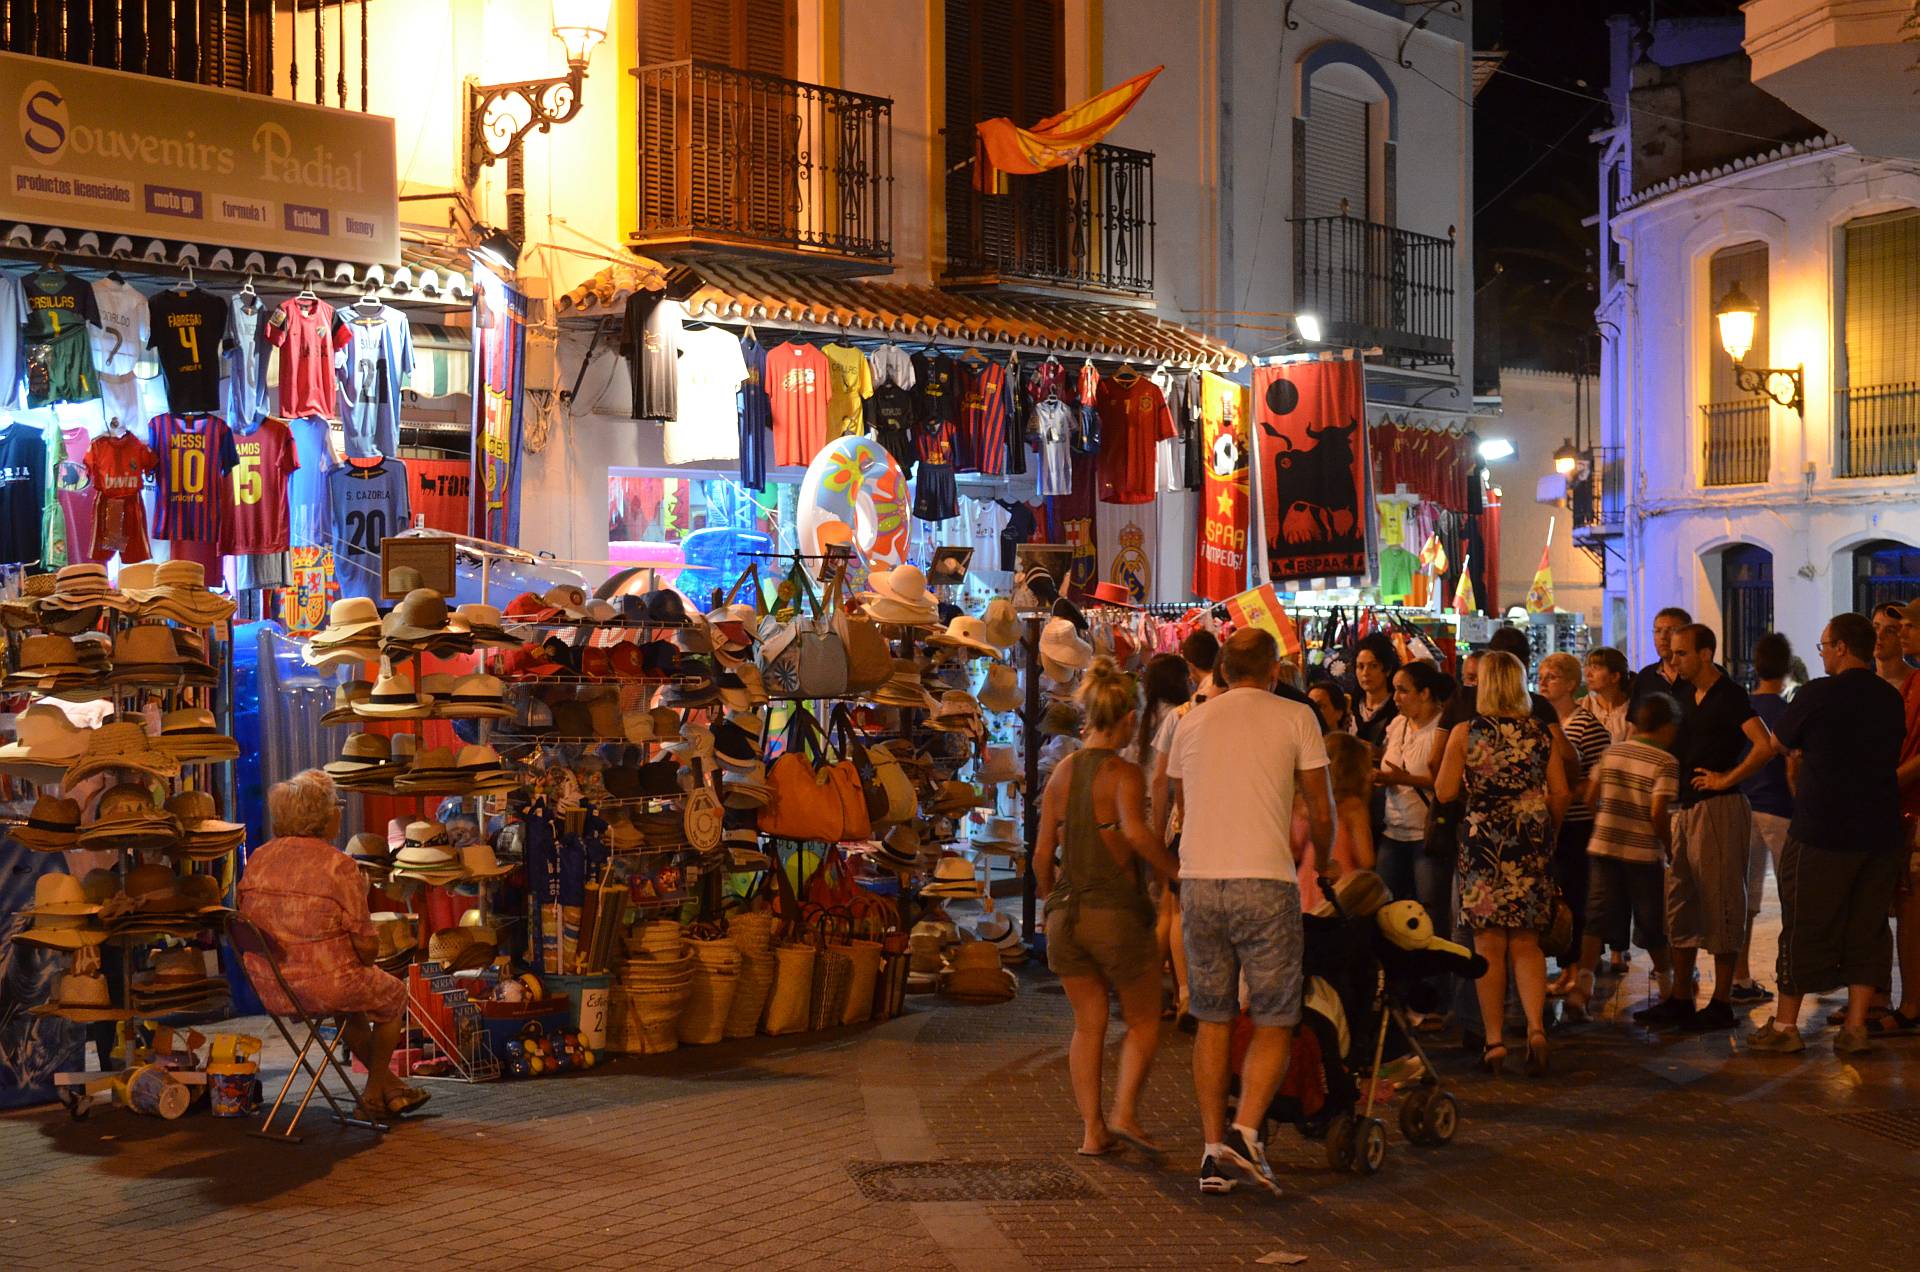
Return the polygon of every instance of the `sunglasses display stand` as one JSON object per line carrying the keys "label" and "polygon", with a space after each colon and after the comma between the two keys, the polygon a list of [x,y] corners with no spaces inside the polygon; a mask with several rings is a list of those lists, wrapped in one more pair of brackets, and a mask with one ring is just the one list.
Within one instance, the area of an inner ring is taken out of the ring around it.
{"label": "sunglasses display stand", "polygon": [[[111,997],[110,1007],[74,1009],[99,1044],[121,1060],[121,1067],[53,1074],[55,1092],[71,1118],[82,1119],[103,1099],[142,1112],[172,1118],[184,1113],[207,1083],[195,1052],[175,1049],[173,1026],[193,1023],[226,1006],[226,988],[207,989],[165,1011],[136,1011],[135,979],[142,956],[177,941],[190,950],[221,947],[220,934],[235,880],[234,851],[175,858],[173,894],[127,891],[139,852],[180,843],[177,820],[171,840],[162,832],[135,843],[76,839],[76,847],[117,847],[116,893],[103,904],[115,920],[99,945]],[[87,674],[45,676],[32,697],[111,700],[116,721],[143,722],[143,708],[156,700],[162,714],[194,708],[209,712],[221,739],[230,741],[233,665],[231,604],[201,589],[175,609],[198,608],[210,616],[204,624],[153,613],[157,600],[132,601],[114,592],[97,608],[43,611],[65,632],[100,632],[118,648],[133,646],[127,635],[137,627],[160,627],[172,636],[176,661],[172,671],[162,664],[115,670],[104,662]],[[114,726],[103,726],[76,764],[145,786],[162,780],[168,792],[153,808],[184,791],[206,791],[220,817],[231,820],[233,809],[232,759],[158,749],[138,722],[139,734],[123,744]],[[5,661],[10,677],[20,674],[23,630],[8,624]],[[187,889],[178,866],[184,860],[185,876],[212,880],[203,887]]]}

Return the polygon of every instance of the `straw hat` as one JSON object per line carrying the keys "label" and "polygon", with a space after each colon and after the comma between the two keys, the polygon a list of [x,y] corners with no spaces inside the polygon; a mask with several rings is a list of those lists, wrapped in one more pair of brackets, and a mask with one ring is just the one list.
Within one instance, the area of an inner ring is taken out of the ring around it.
{"label": "straw hat", "polygon": [[893,662],[893,673],[882,686],[866,695],[869,700],[878,704],[927,711],[934,711],[938,706],[924,687],[916,660],[895,658]]}
{"label": "straw hat", "polygon": [[460,604],[448,618],[449,630],[470,635],[475,645],[509,648],[517,648],[520,642],[504,630],[502,612],[494,606],[476,603]]}
{"label": "straw hat", "polygon": [[335,601],[330,607],[327,625],[311,638],[311,644],[318,648],[328,648],[349,642],[372,642],[377,639],[381,626],[381,617],[374,600],[362,597],[350,597]]}
{"label": "straw hat", "polygon": [[145,623],[123,630],[114,640],[111,679],[114,683],[153,684],[171,684],[184,679],[211,680],[215,673],[210,664],[190,657],[181,640],[177,629],[163,624]]}
{"label": "straw hat", "polygon": [[979,782],[983,787],[992,788],[1023,781],[1024,775],[1021,771],[1013,748],[1009,746],[997,746],[990,745],[986,749],[984,758],[976,775]]}
{"label": "straw hat", "polygon": [[17,939],[48,947],[70,949],[99,944],[106,936],[105,930],[92,920],[101,912],[101,904],[88,898],[80,881],[65,873],[46,873],[36,880],[33,905],[22,911],[34,919],[31,927],[17,934]]}
{"label": "straw hat", "polygon": [[723,776],[721,794],[723,802],[729,809],[756,809],[769,804],[773,792],[766,781],[764,764],[756,762],[746,767],[729,767]]}
{"label": "straw hat", "polygon": [[165,802],[164,809],[179,822],[184,835],[180,844],[182,855],[194,860],[217,859],[234,850],[243,842],[246,830],[244,825],[227,821],[217,816],[218,809],[212,795],[207,791],[191,790],[176,793]]}
{"label": "straw hat", "polygon": [[8,690],[44,688],[53,682],[84,677],[86,669],[80,661],[73,639],[65,635],[40,634],[27,637],[21,644],[18,659],[18,669],[5,677],[4,685]]}
{"label": "straw hat", "polygon": [[144,783],[123,783],[108,790],[100,797],[92,820],[83,825],[78,836],[78,846],[92,848],[169,848],[180,840],[180,826],[171,814],[157,807],[150,788]]}
{"label": "straw hat", "polygon": [[998,657],[1000,650],[989,640],[986,624],[980,619],[963,614],[953,618],[944,631],[931,634],[925,638],[925,643],[931,646],[955,648],[982,656]]}
{"label": "straw hat", "polygon": [[367,701],[373,689],[371,682],[355,679],[336,686],[332,706],[321,718],[321,723],[328,725],[350,723],[358,717],[353,708],[354,703]]}
{"label": "straw hat", "polygon": [[346,850],[348,856],[358,865],[380,876],[384,877],[391,863],[392,850],[381,835],[368,832],[360,832],[351,837]]}
{"label": "straw hat", "polygon": [[[153,576],[154,586],[144,593],[139,612],[144,616],[170,619],[197,627],[211,626],[232,617],[236,606],[232,600],[209,592],[206,587],[204,567],[197,560],[171,559],[156,566]],[[124,581],[121,590],[128,591]]]}
{"label": "straw hat", "polygon": [[962,690],[949,690],[942,695],[938,709],[928,722],[933,729],[944,732],[967,732],[978,733],[983,729],[979,705],[971,695]]}
{"label": "straw hat", "polygon": [[438,701],[438,714],[444,718],[505,719],[514,716],[514,710],[505,702],[505,684],[495,676],[481,674],[457,677],[444,698]]}
{"label": "straw hat", "polygon": [[1018,643],[1020,636],[1020,625],[1012,600],[1003,596],[996,596],[989,601],[982,615],[985,638],[1000,649],[1008,649]]}
{"label": "straw hat", "polygon": [[42,612],[55,611],[71,612],[105,607],[124,612],[132,606],[127,597],[110,585],[106,568],[102,563],[77,563],[61,567],[56,574],[53,594],[39,601]]}
{"label": "straw hat", "polygon": [[495,944],[479,941],[473,929],[456,925],[434,933],[428,943],[428,960],[440,964],[447,972],[471,970],[486,966],[495,956]]}
{"label": "straw hat", "polygon": [[58,977],[53,1001],[28,1008],[31,1014],[41,1016],[58,1016],[74,1022],[100,1022],[127,1019],[133,1013],[113,1006],[107,980],[96,971],[88,973],[66,972]]}
{"label": "straw hat", "polygon": [[222,762],[239,758],[239,745],[234,739],[220,732],[217,721],[211,711],[197,707],[187,707],[167,712],[162,717],[160,734],[152,742],[156,748],[175,757],[179,762]]}
{"label": "straw hat", "polygon": [[1063,617],[1050,618],[1042,630],[1040,641],[1040,652],[1047,674],[1057,680],[1071,679],[1071,673],[1089,665],[1093,658],[1093,647],[1084,640],[1071,620]]}
{"label": "straw hat", "polygon": [[389,719],[417,719],[429,717],[432,709],[432,700],[417,690],[412,682],[396,674],[388,674],[381,677],[373,686],[366,700],[352,703],[352,710],[356,716]]}
{"label": "straw hat", "polygon": [[978,878],[973,864],[958,856],[949,855],[939,858],[932,880],[921,889],[922,895],[953,899],[985,896],[985,889]]}
{"label": "straw hat", "polygon": [[118,768],[131,768],[164,778],[178,775],[179,766],[174,757],[153,747],[142,725],[134,721],[115,720],[90,733],[86,750],[66,771],[65,784],[69,788],[89,775]]}
{"label": "straw hat", "polygon": [[1019,825],[1011,818],[994,816],[986,819],[984,825],[974,831],[970,841],[975,850],[1006,856],[1017,856],[1025,852],[1025,841]]}
{"label": "straw hat", "polygon": [[35,703],[14,718],[15,741],[0,747],[0,768],[9,766],[65,768],[84,753],[91,730],[76,728],[64,711],[50,703]]}
{"label": "straw hat", "polygon": [[71,798],[42,794],[36,798],[25,822],[11,830],[10,837],[32,849],[45,852],[63,851],[74,847],[81,816],[79,804]]}

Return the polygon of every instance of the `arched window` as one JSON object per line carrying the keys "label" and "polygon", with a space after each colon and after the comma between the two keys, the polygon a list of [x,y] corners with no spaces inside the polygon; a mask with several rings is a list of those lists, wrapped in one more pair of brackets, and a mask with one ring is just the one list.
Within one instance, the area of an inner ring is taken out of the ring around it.
{"label": "arched window", "polygon": [[1721,555],[1722,606],[1724,622],[1721,655],[1725,672],[1750,690],[1753,686],[1752,650],[1759,639],[1774,627],[1773,555],[1758,545],[1740,544],[1727,548]]}
{"label": "arched window", "polygon": [[1299,217],[1344,217],[1379,223],[1392,223],[1389,148],[1394,102],[1378,68],[1361,61],[1365,54],[1324,46],[1303,60],[1297,205]]}
{"label": "arched window", "polygon": [[1885,603],[1903,603],[1920,597],[1920,549],[1888,540],[1875,540],[1858,545],[1853,552],[1853,607],[1856,612],[1870,616],[1876,607]]}

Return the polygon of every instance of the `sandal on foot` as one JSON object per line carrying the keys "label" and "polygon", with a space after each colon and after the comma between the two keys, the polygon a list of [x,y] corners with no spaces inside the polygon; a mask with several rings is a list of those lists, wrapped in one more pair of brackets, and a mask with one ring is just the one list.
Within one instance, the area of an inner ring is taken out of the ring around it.
{"label": "sandal on foot", "polygon": [[1543,1030],[1529,1034],[1525,1058],[1525,1069],[1529,1076],[1544,1076],[1548,1071],[1548,1039]]}
{"label": "sandal on foot", "polygon": [[1111,1133],[1119,1140],[1145,1154],[1154,1157],[1165,1156],[1165,1148],[1142,1134],[1112,1126]]}
{"label": "sandal on foot", "polygon": [[1872,1038],[1898,1037],[1920,1034],[1920,1017],[1910,1018],[1893,1009],[1869,1017],[1866,1023],[1866,1032]]}
{"label": "sandal on foot", "polygon": [[1503,1041],[1493,1041],[1484,1044],[1481,1056],[1481,1067],[1489,1073],[1498,1076],[1501,1072],[1507,1053],[1507,1049]]}
{"label": "sandal on foot", "polygon": [[1076,1154],[1083,1157],[1102,1157],[1123,1151],[1124,1146],[1119,1139],[1111,1139],[1101,1147],[1093,1150],[1082,1147],[1076,1150]]}

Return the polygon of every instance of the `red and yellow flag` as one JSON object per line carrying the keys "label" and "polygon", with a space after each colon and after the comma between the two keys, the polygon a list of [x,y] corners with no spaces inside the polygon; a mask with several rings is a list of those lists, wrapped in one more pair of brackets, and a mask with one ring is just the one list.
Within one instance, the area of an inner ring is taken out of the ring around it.
{"label": "red and yellow flag", "polygon": [[1127,114],[1162,67],[1156,66],[1028,128],[1020,128],[1003,116],[977,123],[978,141],[974,185],[985,193],[1004,193],[1006,174],[1034,175],[1069,164],[1104,137]]}
{"label": "red and yellow flag", "polygon": [[1550,561],[1550,547],[1555,523],[1551,520],[1539,563],[1526,597],[1526,606],[1530,613],[1553,613],[1556,605]]}
{"label": "red and yellow flag", "polygon": [[1283,609],[1274,585],[1267,584],[1234,596],[1226,602],[1227,612],[1237,628],[1250,626],[1264,629],[1275,637],[1281,657],[1297,657],[1300,653],[1300,639],[1297,626]]}
{"label": "red and yellow flag", "polygon": [[1454,608],[1456,613],[1463,616],[1475,613],[1479,607],[1470,575],[1470,555],[1465,555],[1462,562],[1454,596]]}

